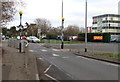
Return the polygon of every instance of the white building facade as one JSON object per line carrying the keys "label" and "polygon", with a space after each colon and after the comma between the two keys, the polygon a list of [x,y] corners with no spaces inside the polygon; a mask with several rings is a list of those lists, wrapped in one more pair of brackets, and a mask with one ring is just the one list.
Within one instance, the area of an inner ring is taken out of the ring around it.
{"label": "white building facade", "polygon": [[92,32],[95,33],[100,33],[98,32],[103,33],[110,33],[112,35],[116,35],[114,36],[119,35],[120,35],[120,15],[116,14],[103,14],[105,15],[94,16],[93,19]]}
{"label": "white building facade", "polygon": [[118,13],[120,16],[120,0],[118,3]]}

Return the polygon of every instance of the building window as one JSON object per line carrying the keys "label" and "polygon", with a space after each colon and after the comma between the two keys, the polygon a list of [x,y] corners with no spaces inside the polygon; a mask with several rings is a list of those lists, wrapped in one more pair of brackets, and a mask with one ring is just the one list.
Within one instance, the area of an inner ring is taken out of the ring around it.
{"label": "building window", "polygon": [[104,19],[107,20],[107,18]]}
{"label": "building window", "polygon": [[113,21],[113,18],[110,19]]}

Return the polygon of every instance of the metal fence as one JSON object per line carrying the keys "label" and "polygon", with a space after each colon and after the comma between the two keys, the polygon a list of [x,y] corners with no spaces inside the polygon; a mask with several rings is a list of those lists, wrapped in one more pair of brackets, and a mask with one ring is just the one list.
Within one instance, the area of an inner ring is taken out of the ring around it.
{"label": "metal fence", "polygon": [[27,52],[28,48],[27,50],[28,46],[28,42],[25,40],[12,39],[9,39],[8,42],[8,46],[13,48],[20,49],[20,42],[21,44],[21,52],[25,52],[23,53]]}
{"label": "metal fence", "polygon": [[[106,53],[115,54],[119,54],[119,45],[118,47],[119,43],[115,43],[115,42],[108,43],[94,42],[88,42],[87,45],[87,50],[88,52],[97,53],[103,53],[101,54]],[[81,51],[85,51],[85,42],[80,41],[82,42],[71,41],[66,42],[68,43],[64,42],[64,49],[76,50]],[[45,43],[49,44],[49,45],[54,47],[57,48],[62,48],[60,47],[61,45],[61,41],[59,40],[60,41],[56,40],[46,40]]]}

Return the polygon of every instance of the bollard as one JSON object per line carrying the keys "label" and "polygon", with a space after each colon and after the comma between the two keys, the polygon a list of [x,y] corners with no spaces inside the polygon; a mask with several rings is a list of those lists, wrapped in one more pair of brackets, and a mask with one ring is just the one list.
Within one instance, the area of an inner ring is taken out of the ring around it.
{"label": "bollard", "polygon": [[19,47],[19,51],[21,54],[21,42],[20,40]]}

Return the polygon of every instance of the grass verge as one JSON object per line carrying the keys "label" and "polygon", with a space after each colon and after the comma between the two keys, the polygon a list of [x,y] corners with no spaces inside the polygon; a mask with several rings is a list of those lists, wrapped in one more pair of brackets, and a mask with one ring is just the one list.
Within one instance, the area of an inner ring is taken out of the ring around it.
{"label": "grass verge", "polygon": [[[46,43],[44,42],[51,43],[57,43],[55,44],[60,43],[61,43],[61,40],[40,40],[41,43]],[[64,44],[78,44],[83,42],[73,41],[64,41]]]}
{"label": "grass verge", "polygon": [[102,54],[94,54],[97,55],[104,56],[114,58],[120,58],[120,54],[116,54],[108,53],[104,53]]}

